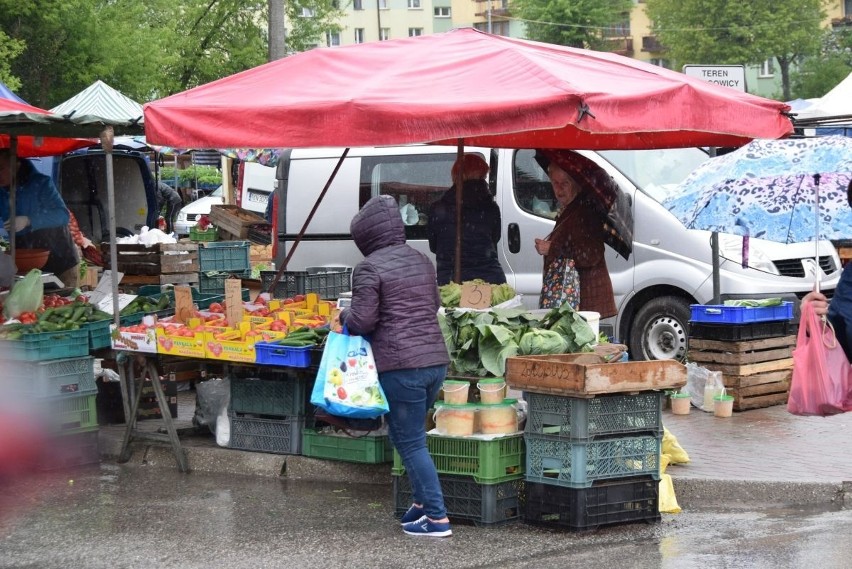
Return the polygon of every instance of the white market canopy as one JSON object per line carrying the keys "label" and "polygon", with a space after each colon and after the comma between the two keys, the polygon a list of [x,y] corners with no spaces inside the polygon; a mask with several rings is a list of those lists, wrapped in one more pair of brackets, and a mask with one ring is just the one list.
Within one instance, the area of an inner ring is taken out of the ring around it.
{"label": "white market canopy", "polygon": [[100,80],[96,80],[93,84],[64,102],[51,109],[51,112],[64,116],[77,123],[96,122],[112,125],[116,133],[137,134],[141,133],[144,122],[142,106],[138,103]]}
{"label": "white market canopy", "polygon": [[852,124],[852,72],[846,78],[822,97],[806,108],[796,112],[795,124],[805,123],[809,126],[821,122],[836,124]]}

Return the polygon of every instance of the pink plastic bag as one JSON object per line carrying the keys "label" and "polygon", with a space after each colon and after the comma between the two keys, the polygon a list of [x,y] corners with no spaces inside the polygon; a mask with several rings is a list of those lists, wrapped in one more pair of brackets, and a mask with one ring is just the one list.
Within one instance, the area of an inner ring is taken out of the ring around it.
{"label": "pink plastic bag", "polygon": [[810,303],[803,303],[796,347],[793,351],[793,372],[787,407],[789,412],[798,415],[831,415],[852,410],[852,368],[842,348],[838,343],[832,325],[815,314]]}

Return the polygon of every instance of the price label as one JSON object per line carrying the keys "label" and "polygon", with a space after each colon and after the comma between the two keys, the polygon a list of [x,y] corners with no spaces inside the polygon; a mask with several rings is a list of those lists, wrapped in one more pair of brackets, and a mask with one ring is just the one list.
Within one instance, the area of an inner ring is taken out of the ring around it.
{"label": "price label", "polygon": [[[97,287],[89,295],[89,301],[91,304],[98,305],[102,299],[112,295],[112,284],[113,282],[112,271],[108,270],[105,270]],[[119,272],[117,273],[117,282],[120,283],[124,275],[123,273]]]}
{"label": "price label", "polygon": [[241,279],[226,278],[224,282],[225,286],[226,318],[230,327],[235,327],[241,322],[244,310],[241,293]]}
{"label": "price label", "polygon": [[[114,314],[113,301],[113,297],[111,293],[109,295],[102,298],[98,302],[93,303],[98,309],[110,314]],[[120,311],[132,302],[138,296],[136,295],[121,293],[118,295],[119,311]]]}
{"label": "price label", "polygon": [[463,283],[461,289],[461,296],[459,306],[464,308],[487,309],[491,307],[492,290],[491,285],[487,284]]}
{"label": "price label", "polygon": [[190,287],[184,285],[174,286],[175,300],[175,318],[177,321],[186,324],[194,315],[194,304]]}

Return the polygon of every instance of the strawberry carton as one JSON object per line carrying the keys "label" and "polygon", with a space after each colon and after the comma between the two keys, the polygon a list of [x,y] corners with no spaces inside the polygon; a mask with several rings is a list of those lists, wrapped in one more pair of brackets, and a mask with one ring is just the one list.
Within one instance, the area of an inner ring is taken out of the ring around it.
{"label": "strawberry carton", "polygon": [[156,327],[156,316],[145,316],[140,323],[132,325],[116,327],[115,323],[110,325],[110,339],[112,349],[117,350],[150,353],[157,353]]}
{"label": "strawberry carton", "polygon": [[220,331],[208,331],[204,333],[204,341],[205,357],[216,360],[255,363],[256,358],[255,343],[262,341],[271,341],[285,336],[286,332],[273,330],[265,327],[270,326],[270,323],[253,326],[248,322],[241,322],[238,328],[225,329]]}
{"label": "strawberry carton", "polygon": [[200,318],[192,318],[185,324],[174,322],[162,322],[157,325],[156,332],[157,352],[163,354],[186,357],[205,358],[204,341],[204,332],[215,327],[204,325]]}

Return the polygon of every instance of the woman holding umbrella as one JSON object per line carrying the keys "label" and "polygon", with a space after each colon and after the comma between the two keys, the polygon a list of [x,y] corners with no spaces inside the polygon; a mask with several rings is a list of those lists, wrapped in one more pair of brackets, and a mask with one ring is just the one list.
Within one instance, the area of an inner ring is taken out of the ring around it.
{"label": "woman holding umbrella", "polygon": [[578,180],[578,176],[569,174],[568,170],[575,170],[570,161],[577,155],[558,151],[545,151],[543,160],[547,160],[547,170],[559,208],[554,229],[546,238],[534,240],[536,251],[544,257],[543,283],[540,304],[540,308],[552,308],[568,302],[576,309],[598,312],[601,318],[611,317],[617,313],[612,286],[605,260],[605,216],[602,212],[611,205],[600,202],[593,192],[585,189]]}

